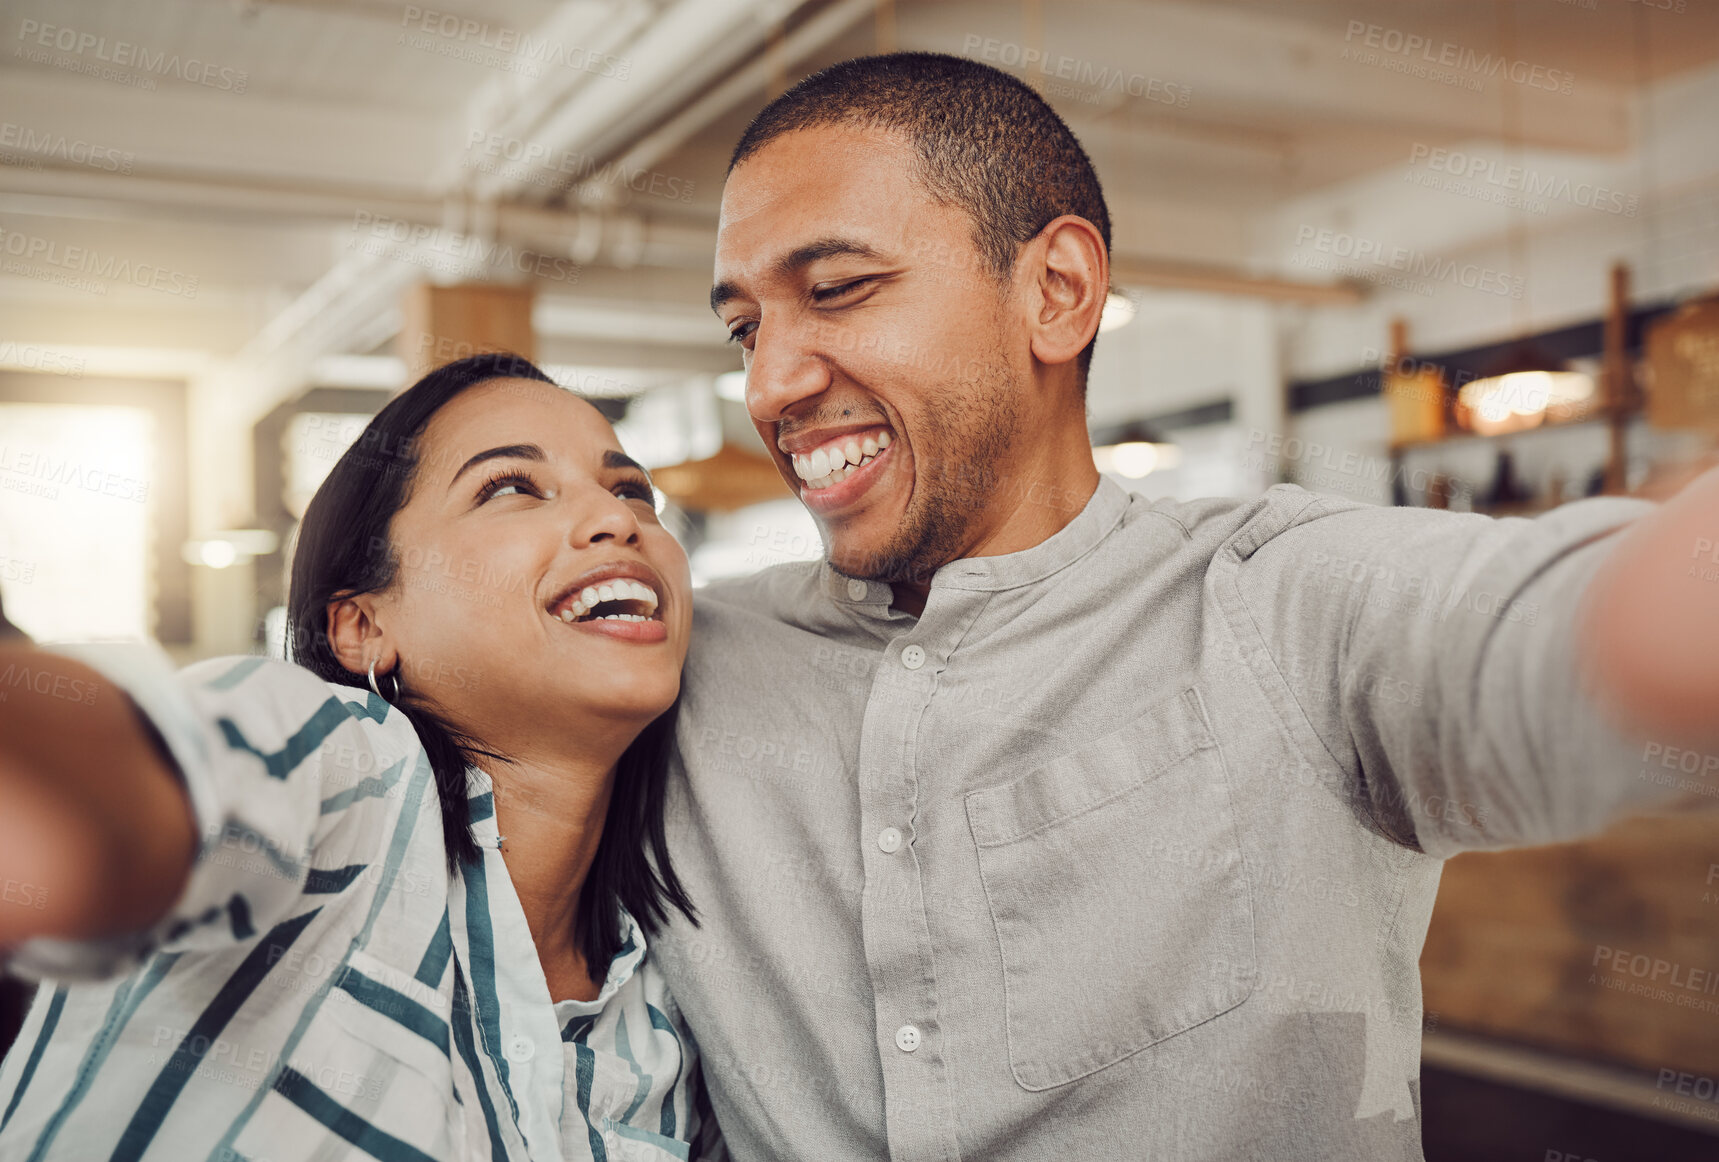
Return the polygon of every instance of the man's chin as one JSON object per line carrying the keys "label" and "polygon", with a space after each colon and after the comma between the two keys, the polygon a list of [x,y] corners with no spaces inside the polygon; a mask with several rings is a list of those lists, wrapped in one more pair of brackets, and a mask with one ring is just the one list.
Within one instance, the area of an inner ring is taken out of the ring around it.
{"label": "man's chin", "polygon": [[904,554],[900,545],[886,542],[837,541],[828,548],[828,560],[836,571],[848,577],[888,583],[928,582],[937,567],[924,565],[909,554]]}

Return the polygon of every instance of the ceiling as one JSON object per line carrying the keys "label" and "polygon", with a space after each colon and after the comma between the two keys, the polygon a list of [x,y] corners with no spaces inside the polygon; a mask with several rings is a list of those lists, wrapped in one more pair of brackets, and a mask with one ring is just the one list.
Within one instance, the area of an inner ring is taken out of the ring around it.
{"label": "ceiling", "polygon": [[[401,293],[425,268],[361,253],[366,231],[400,222],[500,240],[577,262],[578,276],[539,285],[543,358],[653,381],[666,372],[723,371],[736,361],[703,305],[726,151],[769,94],[818,66],[888,46],[964,53],[1008,67],[1029,50],[1056,66],[1035,78],[1094,154],[1113,209],[1118,266],[1141,286],[1173,286],[1191,270],[1244,296],[1319,280],[1283,268],[1259,243],[1259,222],[1275,208],[1403,163],[1408,143],[1443,146],[1505,139],[1566,158],[1612,160],[1630,155],[1641,83],[1711,69],[1719,58],[1719,5],[1692,2],[1683,13],[1612,0],[1371,0],[1204,0],[1200,3],[916,0],[459,0],[441,7],[364,0],[9,0],[0,6],[13,48],[0,61],[0,232],[3,245],[77,247],[169,272],[180,291],[110,280],[95,287],[10,263],[0,273],[0,339],[148,353],[161,374],[222,364],[237,369],[253,415],[314,380],[326,356],[387,352]],[[1512,84],[1484,71],[1500,55],[1554,85]],[[1429,53],[1456,61],[1449,83],[1405,73]],[[441,267],[442,277],[494,275],[492,270]],[[1120,90],[1077,80],[1125,76]],[[1419,55],[1390,51],[1414,39]]]}

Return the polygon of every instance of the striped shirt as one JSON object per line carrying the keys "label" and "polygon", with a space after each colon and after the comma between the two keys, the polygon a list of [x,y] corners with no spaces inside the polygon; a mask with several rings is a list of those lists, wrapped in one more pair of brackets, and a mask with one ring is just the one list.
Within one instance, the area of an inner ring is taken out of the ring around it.
{"label": "striped shirt", "polygon": [[19,949],[11,969],[42,981],[19,1038],[0,1069],[0,1156],[9,1160],[279,1162],[316,1159],[664,1160],[687,1159],[700,1126],[697,1053],[632,916],[623,915],[625,940],[595,1001],[553,1000],[499,847],[490,779],[472,767],[469,804],[482,857],[449,876],[434,776],[412,725],[385,702],[285,662],[256,658],[204,661],[177,674],[155,647],[54,647],[90,665],[131,696],[160,733],[182,772],[203,839],[184,895],[154,930],[131,938],[82,942],[38,940]]}

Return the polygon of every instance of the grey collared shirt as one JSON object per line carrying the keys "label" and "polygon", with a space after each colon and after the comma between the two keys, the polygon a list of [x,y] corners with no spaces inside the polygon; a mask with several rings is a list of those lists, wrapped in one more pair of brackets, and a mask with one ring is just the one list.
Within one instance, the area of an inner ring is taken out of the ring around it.
{"label": "grey collared shirt", "polygon": [[823,564],[794,564],[700,594],[669,808],[671,849],[702,913],[701,928],[677,919],[656,943],[661,967],[702,1049],[713,1108],[737,1159],[1419,1159],[1420,950],[1445,856],[1582,835],[1663,794],[1583,691],[1570,632],[1579,598],[1617,530],[1649,506],[1615,499],[1574,503],[1533,521],[1351,505],[1283,485],[1256,499],[1151,503],[1106,481],[1060,533],[1019,554],[954,561],[937,572],[922,617],[891,611],[889,586],[846,579]]}

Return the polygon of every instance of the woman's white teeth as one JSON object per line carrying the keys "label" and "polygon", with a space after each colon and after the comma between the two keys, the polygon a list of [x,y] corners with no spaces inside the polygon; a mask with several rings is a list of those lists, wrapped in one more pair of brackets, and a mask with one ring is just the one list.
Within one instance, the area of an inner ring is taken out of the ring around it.
{"label": "woman's white teeth", "polygon": [[796,474],[811,490],[827,487],[844,479],[853,471],[867,462],[890,444],[891,438],[887,431],[862,438],[849,438],[843,442],[822,447],[807,455],[793,455],[790,460]]}
{"label": "woman's white teeth", "polygon": [[559,616],[565,623],[584,619],[601,603],[624,601],[636,602],[643,607],[643,612],[610,613],[591,620],[619,620],[640,621],[651,620],[660,604],[658,596],[650,586],[628,578],[616,578],[595,586],[585,587],[574,600],[560,611]]}

